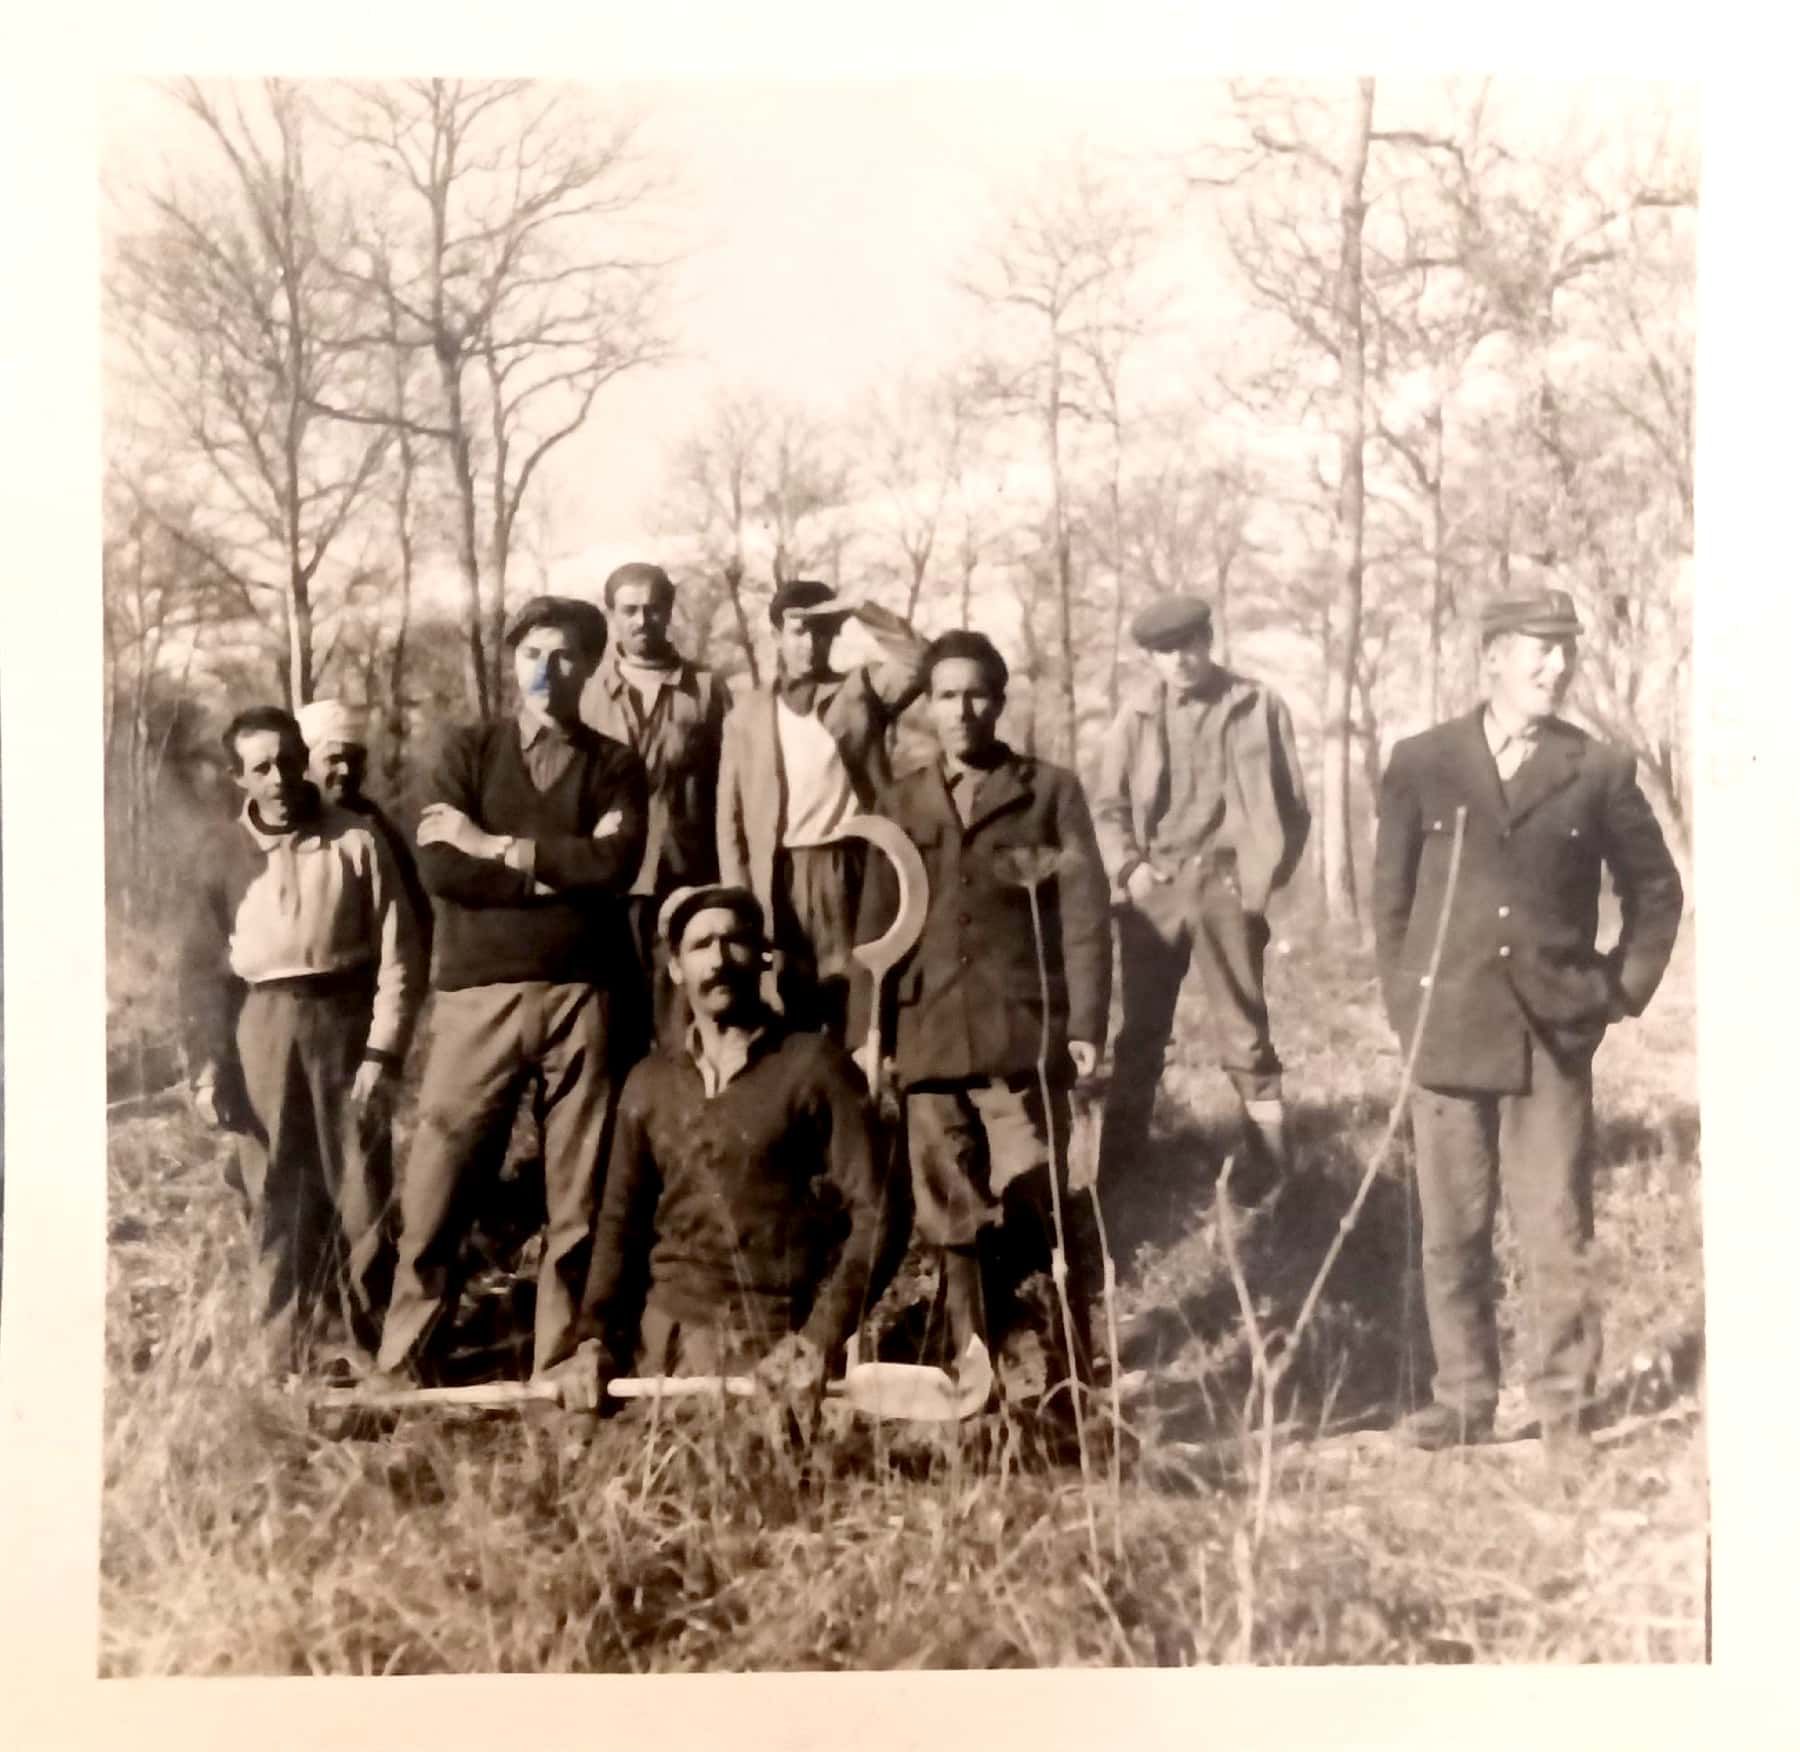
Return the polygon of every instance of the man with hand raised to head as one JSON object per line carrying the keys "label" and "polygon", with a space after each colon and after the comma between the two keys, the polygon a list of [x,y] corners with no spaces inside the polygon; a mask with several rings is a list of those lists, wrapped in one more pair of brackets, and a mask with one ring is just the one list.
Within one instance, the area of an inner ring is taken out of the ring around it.
{"label": "man with hand raised to head", "polygon": [[606,619],[598,608],[577,599],[541,595],[524,604],[507,632],[521,703],[516,717],[455,729],[447,737],[418,831],[421,873],[437,905],[432,1036],[420,1092],[418,1125],[402,1179],[400,1255],[379,1358],[385,1374],[419,1367],[458,1292],[457,1260],[479,1179],[493,1163],[519,1094],[534,1071],[540,1078],[547,1226],[537,1282],[533,1373],[563,1352],[588,1266],[597,1181],[620,1078],[641,1049],[647,1006],[625,904],[643,852],[648,793],[642,764],[628,748],[581,723],[578,703],[606,645]]}

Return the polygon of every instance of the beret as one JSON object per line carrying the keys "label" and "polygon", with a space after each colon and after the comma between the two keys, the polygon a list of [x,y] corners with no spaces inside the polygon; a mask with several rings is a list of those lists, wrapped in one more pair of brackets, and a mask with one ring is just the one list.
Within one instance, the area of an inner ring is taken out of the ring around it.
{"label": "beret", "polygon": [[847,618],[852,610],[837,604],[835,593],[829,585],[817,580],[794,580],[778,585],[772,597],[769,609],[771,624],[779,626],[784,615],[791,611],[807,611],[808,619]]}
{"label": "beret", "polygon": [[1520,632],[1544,637],[1569,638],[1577,636],[1583,631],[1571,598],[1565,591],[1554,589],[1507,591],[1489,599],[1482,607],[1480,619],[1481,637],[1485,640],[1507,633]]}
{"label": "beret", "polygon": [[733,911],[754,928],[760,938],[766,934],[762,905],[752,891],[745,887],[723,884],[706,884],[677,888],[662,902],[658,918],[658,932],[671,951],[679,949],[682,932],[690,918],[697,912],[711,908],[724,908]]}
{"label": "beret", "polygon": [[505,642],[508,647],[515,646],[530,631],[541,626],[559,626],[574,635],[588,653],[596,658],[603,654],[607,640],[607,623],[604,613],[592,603],[576,598],[553,595],[538,595],[529,599],[520,607],[505,634]]}
{"label": "beret", "polygon": [[333,742],[367,745],[366,712],[335,699],[317,699],[300,708],[295,715],[302,739],[310,749]]}
{"label": "beret", "polygon": [[1209,604],[1198,598],[1181,595],[1170,595],[1158,599],[1138,613],[1131,625],[1132,636],[1141,646],[1152,651],[1175,650],[1196,640],[1211,638],[1212,616]]}

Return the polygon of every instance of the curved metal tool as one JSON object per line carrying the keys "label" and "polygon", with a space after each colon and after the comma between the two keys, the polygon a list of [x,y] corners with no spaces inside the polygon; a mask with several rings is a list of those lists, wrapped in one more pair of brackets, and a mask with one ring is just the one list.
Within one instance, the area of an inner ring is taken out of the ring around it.
{"label": "curved metal tool", "polygon": [[854,946],[852,953],[869,973],[873,991],[865,1050],[872,1077],[879,1082],[884,981],[918,942],[925,922],[929,898],[929,883],[922,857],[910,837],[895,822],[878,815],[864,813],[845,818],[832,838],[861,838],[881,850],[895,867],[899,896],[895,917],[881,937]]}

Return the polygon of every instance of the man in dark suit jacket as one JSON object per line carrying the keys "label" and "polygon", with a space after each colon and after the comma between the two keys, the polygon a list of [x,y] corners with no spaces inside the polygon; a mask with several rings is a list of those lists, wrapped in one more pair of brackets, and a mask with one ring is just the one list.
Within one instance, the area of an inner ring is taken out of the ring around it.
{"label": "man in dark suit jacket", "polygon": [[[1486,705],[1397,745],[1383,781],[1373,886],[1378,965],[1388,1014],[1406,1049],[1425,1010],[1412,1109],[1422,1221],[1425,1300],[1435,1359],[1434,1402],[1401,1426],[1406,1438],[1433,1449],[1487,1438],[1499,1389],[1491,1237],[1497,1187],[1503,1191],[1524,1259],[1537,1336],[1529,1387],[1548,1443],[1576,1447],[1599,1363],[1600,1327],[1587,1284],[1586,1253],[1591,1236],[1591,1056],[1610,1023],[1642,1012],[1666,968],[1681,917],[1682,884],[1627,752],[1602,744],[1555,715],[1571,676],[1580,624],[1565,592],[1518,591],[1490,601],[1481,618]],[[1595,947],[1601,867],[1608,869],[1621,906],[1620,940],[1603,956]],[[1462,855],[1437,973],[1429,971],[1459,810],[1466,812]]]}
{"label": "man in dark suit jacket", "polygon": [[[1094,1072],[1106,1032],[1111,968],[1107,883],[1086,801],[1073,773],[1012,751],[995,733],[1008,679],[1005,661],[986,637],[961,630],[938,637],[924,653],[927,706],[940,758],[895,780],[881,807],[916,843],[928,874],[929,908],[920,940],[893,975],[895,1080],[904,1093],[917,1237],[941,1253],[949,1337],[958,1356],[971,1335],[999,1348],[1002,1386],[1025,1396],[1047,1383],[1048,1362],[1019,1305],[1017,1291],[1051,1259],[1051,1171],[1067,1181],[1068,1081]],[[859,938],[874,937],[896,910],[894,875],[883,859],[865,887]],[[1048,1015],[1043,1000],[1029,897],[1019,878],[1035,862],[1045,871],[1039,894],[1048,977]],[[1071,1293],[1082,1329],[1094,1261],[1084,1245],[1070,1261]],[[1040,1052],[1046,1057],[1054,1111],[1046,1116],[1037,1073]],[[866,1017],[866,982],[857,982],[855,1007]]]}

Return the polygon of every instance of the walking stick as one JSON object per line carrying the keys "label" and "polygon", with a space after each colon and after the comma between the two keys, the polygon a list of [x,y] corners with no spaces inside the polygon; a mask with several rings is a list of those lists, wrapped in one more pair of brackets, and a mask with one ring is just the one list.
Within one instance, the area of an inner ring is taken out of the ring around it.
{"label": "walking stick", "polygon": [[993,862],[997,875],[1025,888],[1029,905],[1039,985],[1041,1020],[1036,1070],[1044,1111],[1055,1247],[1052,1256],[1052,1278],[1059,1304],[1070,1368],[1071,1400],[1075,1416],[1078,1458],[1083,1481],[1090,1550],[1097,1571],[1099,1563],[1098,1539],[1092,1504],[1090,1467],[1079,1380],[1080,1363],[1067,1281],[1068,1265],[1066,1231],[1057,1166],[1057,1141],[1049,1072],[1051,1002],[1047,956],[1039,898],[1040,885],[1059,867],[1060,854],[1048,848],[1017,847],[997,851]]}

